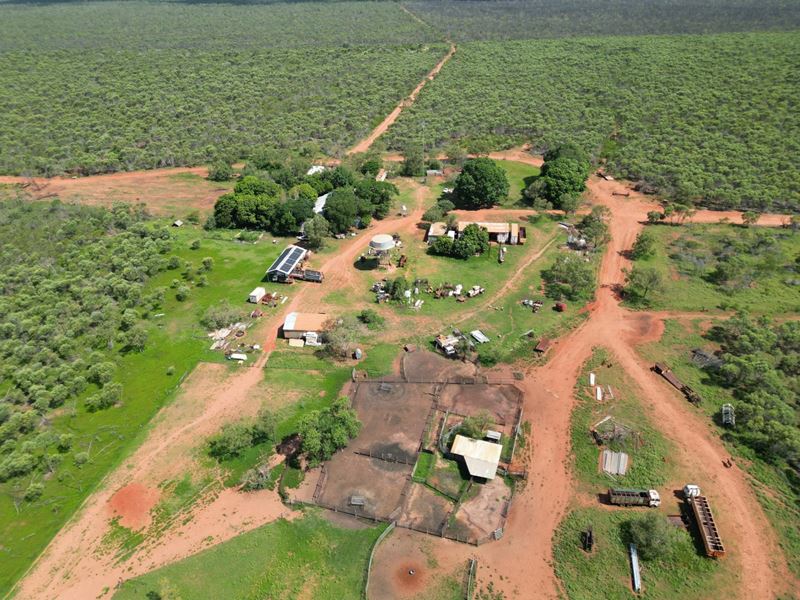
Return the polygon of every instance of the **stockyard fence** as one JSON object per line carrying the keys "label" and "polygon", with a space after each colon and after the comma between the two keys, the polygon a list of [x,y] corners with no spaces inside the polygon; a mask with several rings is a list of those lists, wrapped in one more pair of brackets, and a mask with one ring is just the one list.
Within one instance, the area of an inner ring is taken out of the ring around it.
{"label": "stockyard fence", "polygon": [[467,570],[465,590],[465,600],[472,600],[474,594],[474,590],[475,578],[477,567],[477,559],[471,558],[468,562],[468,566]]}
{"label": "stockyard fence", "polygon": [[362,600],[368,600],[369,585],[372,565],[375,553],[379,545],[396,527],[396,522],[392,521],[388,526],[373,543],[368,560],[365,573],[365,577],[362,594]]}
{"label": "stockyard fence", "polygon": [[404,373],[399,377],[384,376],[374,379],[361,380],[358,382],[394,384],[427,384],[443,386],[450,385],[518,385],[519,381],[512,378],[493,378],[483,375],[454,377],[442,379],[408,378]]}
{"label": "stockyard fence", "polygon": [[413,467],[416,463],[416,455],[411,459],[404,457],[394,455],[390,453],[374,452],[369,448],[356,450],[355,449],[354,454],[371,458],[371,459],[375,459],[390,463],[396,463],[408,465]]}

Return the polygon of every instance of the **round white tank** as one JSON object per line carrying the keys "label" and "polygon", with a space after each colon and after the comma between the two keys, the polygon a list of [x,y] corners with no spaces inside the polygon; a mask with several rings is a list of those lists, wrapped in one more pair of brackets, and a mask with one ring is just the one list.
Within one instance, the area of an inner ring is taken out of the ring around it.
{"label": "round white tank", "polygon": [[379,234],[374,236],[371,240],[369,244],[370,248],[377,251],[387,251],[393,249],[395,246],[395,242],[392,236],[387,234]]}

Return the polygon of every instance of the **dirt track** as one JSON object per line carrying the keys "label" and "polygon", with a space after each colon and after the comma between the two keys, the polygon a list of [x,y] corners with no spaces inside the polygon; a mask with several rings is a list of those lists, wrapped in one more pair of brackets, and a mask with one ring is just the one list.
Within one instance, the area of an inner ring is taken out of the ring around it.
{"label": "dirt track", "polygon": [[634,194],[624,199],[610,194],[623,188],[619,182],[590,181],[590,194],[593,201],[608,206],[612,212],[611,228],[612,240],[603,259],[599,277],[600,287],[588,320],[556,344],[550,361],[545,366],[531,370],[525,382],[525,409],[532,423],[533,451],[529,468],[529,483],[512,508],[504,538],[499,542],[480,547],[476,553],[482,565],[506,577],[498,586],[510,597],[525,597],[525,591],[536,589],[540,598],[557,598],[559,586],[552,569],[552,535],[568,508],[573,492],[573,484],[569,469],[569,420],[574,401],[573,389],[582,365],[597,345],[607,347],[653,405],[661,429],[675,444],[678,451],[675,460],[685,471],[694,473],[717,509],[720,531],[730,550],[727,560],[736,561],[739,598],[771,598],[791,588],[793,582],[774,534],[749,485],[746,474],[737,467],[724,469],[721,460],[730,454],[702,417],[690,409],[684,399],[653,376],[647,363],[634,351],[638,344],[658,339],[663,331],[663,323],[647,314],[630,312],[620,307],[611,289],[623,280],[622,268],[627,264],[621,251],[630,248],[651,205],[645,198]]}
{"label": "dirt track", "polygon": [[420,92],[427,83],[435,78],[442,68],[452,57],[456,51],[456,45],[451,43],[448,52],[406,98],[401,101],[368,136],[356,144],[348,151],[347,155],[366,152],[379,137],[385,133],[388,129],[397,119],[405,108],[413,104]]}
{"label": "dirt track", "polygon": [[[567,509],[573,491],[569,467],[569,426],[573,387],[581,366],[596,345],[606,345],[655,406],[664,431],[683,449],[677,458],[696,476],[717,506],[727,507],[718,515],[723,536],[731,550],[729,560],[737,561],[742,598],[769,598],[790,586],[792,581],[774,537],[741,469],[721,469],[721,459],[727,452],[699,415],[689,410],[684,400],[656,381],[635,351],[636,344],[660,336],[660,320],[644,313],[631,313],[620,308],[609,287],[622,282],[623,250],[630,247],[654,203],[636,193],[625,199],[611,193],[626,189],[623,184],[591,178],[589,195],[593,202],[605,204],[612,210],[612,242],[602,262],[598,299],[591,307],[589,320],[555,345],[550,363],[531,372],[525,383],[526,413],[532,417],[534,451],[530,463],[530,484],[513,506],[503,540],[476,549],[483,570],[504,576],[494,584],[510,594],[536,589],[542,597],[556,597],[558,586],[552,570],[551,536]],[[152,488],[165,479],[185,473],[198,440],[216,430],[222,423],[257,410],[251,394],[262,379],[262,368],[275,344],[275,334],[284,314],[294,309],[313,310],[322,303],[318,288],[303,286],[278,316],[273,316],[266,326],[265,352],[253,368],[245,368],[227,378],[220,374],[221,365],[200,365],[188,380],[179,399],[161,412],[150,435],[129,460],[110,476],[54,540],[19,587],[18,598],[93,598],[106,586],[112,587],[120,577],[133,577],[289,513],[271,492],[245,495],[227,491],[196,508],[190,521],[142,545],[132,560],[117,566],[99,551],[107,529],[110,501],[118,490],[133,483]],[[381,221],[358,237],[347,241],[323,266],[327,289],[347,289],[356,281],[352,265],[372,234],[412,231],[421,217],[426,189],[415,183],[415,205],[410,216]],[[702,211],[693,220],[712,221],[727,215]],[[759,224],[781,224],[783,216],[765,216]]]}
{"label": "dirt track", "polygon": [[[227,365],[201,363],[184,383],[179,397],[156,416],[152,431],[132,456],[106,478],[74,517],[55,538],[19,585],[17,598],[52,598],[81,600],[96,597],[104,587],[113,587],[120,578],[130,578],[197,552],[202,549],[291,513],[280,501],[276,493],[267,491],[245,494],[226,490],[201,502],[192,512],[192,520],[161,533],[157,539],[148,539],[128,562],[118,565],[103,551],[109,518],[120,512],[114,508],[121,506],[129,513],[121,515],[124,523],[144,525],[143,505],[113,501],[121,489],[141,490],[138,496],[150,500],[156,493],[156,486],[165,480],[182,476],[193,469],[193,456],[200,440],[218,430],[222,424],[257,412],[264,394],[257,389],[263,378],[263,367],[275,345],[277,331],[286,313],[295,310],[314,310],[320,301],[319,288],[308,285],[298,287],[293,299],[266,323],[265,351],[254,366],[241,368],[231,374]],[[415,206],[407,217],[386,219],[347,242],[320,267],[326,274],[326,286],[345,289],[353,282],[353,263],[365,247],[368,237],[380,233],[404,232],[413,229],[421,217],[426,189],[413,183],[415,190]]]}

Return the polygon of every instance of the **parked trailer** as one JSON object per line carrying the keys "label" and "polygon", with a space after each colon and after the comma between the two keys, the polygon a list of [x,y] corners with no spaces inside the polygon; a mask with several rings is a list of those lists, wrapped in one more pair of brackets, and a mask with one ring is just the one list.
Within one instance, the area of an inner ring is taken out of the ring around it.
{"label": "parked trailer", "polygon": [[658,507],[660,504],[660,496],[657,490],[649,489],[609,488],[608,493],[610,501],[613,505],[628,506],[641,506]]}
{"label": "parked trailer", "polygon": [[688,500],[691,504],[693,513],[700,531],[707,556],[717,558],[725,555],[725,550],[715,523],[712,512],[706,496],[696,496]]}
{"label": "parked trailer", "polygon": [[701,400],[700,396],[691,388],[676,377],[675,375],[667,365],[663,363],[655,363],[653,370],[658,374],[665,378],[670,384],[681,392],[688,400],[694,404],[699,404]]}

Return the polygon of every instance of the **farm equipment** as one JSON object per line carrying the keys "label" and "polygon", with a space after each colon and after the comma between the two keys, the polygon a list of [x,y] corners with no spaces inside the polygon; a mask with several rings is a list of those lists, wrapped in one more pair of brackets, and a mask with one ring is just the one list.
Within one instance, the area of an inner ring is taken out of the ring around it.
{"label": "farm equipment", "polygon": [[317,283],[321,283],[324,279],[324,274],[319,271],[308,269],[297,269],[291,273],[291,280],[297,280],[313,282]]}
{"label": "farm equipment", "polygon": [[522,305],[532,309],[532,312],[536,313],[540,311],[544,304],[542,301],[536,301],[529,299],[522,300]]}
{"label": "farm equipment", "polygon": [[699,404],[701,400],[700,396],[691,388],[678,379],[671,370],[665,363],[655,363],[653,370],[664,378],[687,398],[692,404]]}
{"label": "farm equipment", "polygon": [[723,425],[731,427],[735,427],[735,412],[733,406],[729,403],[724,403],[721,408],[721,417]]}
{"label": "farm equipment", "polygon": [[402,254],[399,258],[398,263],[398,268],[403,268],[406,266],[407,260],[407,256]]}
{"label": "farm equipment", "polygon": [[611,504],[622,506],[639,506],[658,507],[661,501],[660,496],[657,490],[616,488],[609,488],[608,493]]}
{"label": "farm equipment", "polygon": [[725,549],[716,526],[713,515],[708,501],[706,497],[702,495],[699,487],[692,484],[687,484],[684,488],[684,497],[686,502],[690,504],[699,529],[706,553],[706,555],[712,558],[717,558],[725,555]]}
{"label": "farm equipment", "polygon": [[566,303],[562,302],[556,302],[554,308],[555,312],[565,312],[566,308]]}

